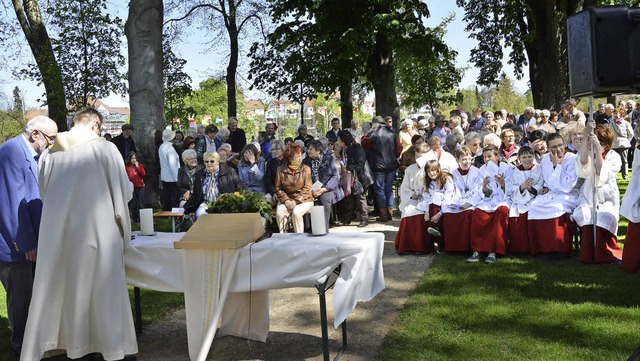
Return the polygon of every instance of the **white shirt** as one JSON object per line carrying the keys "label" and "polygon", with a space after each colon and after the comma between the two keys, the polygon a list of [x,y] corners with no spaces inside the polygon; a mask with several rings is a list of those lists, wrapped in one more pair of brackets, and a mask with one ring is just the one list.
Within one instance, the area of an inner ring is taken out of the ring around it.
{"label": "white shirt", "polygon": [[160,176],[161,181],[166,182],[177,182],[178,177],[179,163],[179,157],[173,146],[171,142],[163,142],[158,151],[159,155],[160,165],[161,169]]}

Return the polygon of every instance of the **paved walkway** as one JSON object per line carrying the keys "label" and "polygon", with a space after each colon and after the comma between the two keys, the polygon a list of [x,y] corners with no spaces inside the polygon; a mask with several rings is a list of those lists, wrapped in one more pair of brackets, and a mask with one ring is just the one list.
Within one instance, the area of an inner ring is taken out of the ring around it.
{"label": "paved walkway", "polygon": [[[270,335],[265,343],[246,340],[241,338],[226,336],[215,339],[208,360],[322,360],[318,294],[314,288],[293,288],[270,291]],[[434,256],[396,256],[393,242],[400,221],[396,220],[387,224],[373,223],[363,229],[353,226],[332,228],[331,231],[350,232],[381,232],[385,234],[385,243],[383,261],[386,288],[371,301],[358,303],[354,311],[348,318],[348,341],[349,347],[342,360],[368,361],[374,359],[385,336],[393,326],[399,312],[415,288],[417,282],[432,262]],[[147,326],[138,338],[139,348],[138,360],[161,361],[173,361],[188,360],[186,328],[184,308],[175,312],[163,321]],[[328,309],[330,348],[333,358],[341,346],[341,329],[334,330],[331,300],[331,290],[327,296]]]}

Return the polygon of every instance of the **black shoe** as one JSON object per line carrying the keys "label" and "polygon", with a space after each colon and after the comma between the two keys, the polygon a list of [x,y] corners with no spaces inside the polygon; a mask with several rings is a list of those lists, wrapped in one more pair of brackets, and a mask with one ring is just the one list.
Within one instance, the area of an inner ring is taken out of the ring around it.
{"label": "black shoe", "polygon": [[362,219],[358,225],[357,227],[362,228],[367,226],[368,224],[368,220],[366,219]]}

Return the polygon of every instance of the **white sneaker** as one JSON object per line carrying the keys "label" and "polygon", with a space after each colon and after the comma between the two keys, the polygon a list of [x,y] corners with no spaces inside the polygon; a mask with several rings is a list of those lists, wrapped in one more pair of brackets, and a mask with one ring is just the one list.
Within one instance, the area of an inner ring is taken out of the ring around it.
{"label": "white sneaker", "polygon": [[478,252],[473,252],[472,256],[466,260],[467,262],[471,263],[475,262],[479,262],[479,256]]}
{"label": "white sneaker", "polygon": [[491,264],[496,262],[496,256],[494,252],[491,252],[487,257],[485,260],[485,263],[487,263]]}

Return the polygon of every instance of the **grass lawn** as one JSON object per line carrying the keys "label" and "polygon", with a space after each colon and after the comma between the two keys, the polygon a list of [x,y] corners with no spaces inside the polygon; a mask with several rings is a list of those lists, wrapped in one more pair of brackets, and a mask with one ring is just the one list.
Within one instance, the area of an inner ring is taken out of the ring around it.
{"label": "grass lawn", "polygon": [[[437,255],[431,267],[426,271],[415,292],[405,306],[394,327],[385,340],[378,360],[626,360],[640,343],[639,323],[640,317],[640,279],[637,274],[629,274],[618,266],[604,265],[583,265],[576,258],[554,261],[545,261],[529,257],[501,257],[496,264],[468,264],[464,261],[469,255]],[[618,233],[622,245],[626,231],[627,220],[621,220]],[[621,194],[625,192],[628,182],[619,179]]]}

